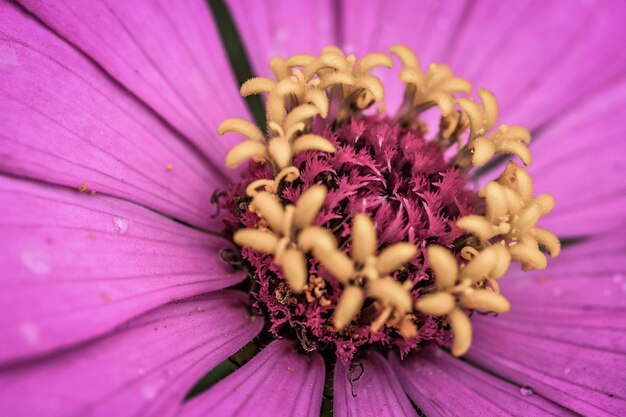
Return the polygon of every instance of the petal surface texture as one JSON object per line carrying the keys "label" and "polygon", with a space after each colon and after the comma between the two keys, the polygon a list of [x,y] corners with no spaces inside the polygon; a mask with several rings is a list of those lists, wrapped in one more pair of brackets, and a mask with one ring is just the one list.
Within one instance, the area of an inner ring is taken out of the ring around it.
{"label": "petal surface texture", "polygon": [[111,330],[132,317],[168,302],[230,286],[244,278],[241,273],[234,273],[219,259],[218,250],[229,245],[227,241],[196,231],[134,204],[99,195],[88,195],[74,191],[0,176],[0,229],[0,336],[0,362],[40,354],[94,337]]}
{"label": "petal surface texture", "polygon": [[203,374],[232,354],[256,335],[262,327],[262,319],[251,320],[245,308],[247,298],[245,294],[233,291],[224,291],[160,307],[127,323],[106,336],[63,352],[36,361],[0,369],[0,407],[6,415],[17,417],[88,416],[171,416],[179,408],[186,393]]}
{"label": "petal surface texture", "polygon": [[324,361],[318,353],[309,353],[308,357],[295,352],[293,343],[286,341],[275,341],[266,347],[247,364],[186,404],[179,415],[183,417],[206,416],[232,417],[237,416],[272,417],[290,416],[316,417],[320,415],[321,404],[324,381]]}
{"label": "petal surface texture", "polygon": [[390,361],[394,370],[408,395],[428,417],[496,416],[500,417],[515,416],[575,416],[576,414],[537,395],[522,395],[520,387],[506,382],[468,364],[438,349],[416,354],[401,362],[394,356]]}
{"label": "petal surface texture", "polygon": [[[215,211],[210,198],[214,190],[225,183],[224,173],[216,169],[181,135],[163,123],[162,119],[92,61],[15,5],[4,2],[0,5],[0,47],[2,59],[0,67],[0,123],[3,128],[0,134],[0,172],[37,179],[74,188],[84,185],[89,191],[116,196],[154,209],[168,215],[202,227],[217,228],[220,224],[209,215]],[[216,156],[225,141],[206,136],[207,147],[212,141]],[[53,3],[60,8],[68,6],[64,3]]]}
{"label": "petal surface texture", "polygon": [[293,2],[286,0],[228,0],[227,4],[241,36],[256,76],[272,76],[268,64],[273,57],[286,57],[299,53],[319,54],[323,47],[337,43],[336,31],[340,23],[335,19],[338,2],[331,0],[323,0],[307,2],[299,2],[296,6]]}
{"label": "petal surface texture", "polygon": [[227,117],[243,117],[246,113],[243,102],[239,97],[237,84],[222,47],[222,43],[206,2],[202,0],[190,0],[175,5],[166,0],[152,1],[133,0],[129,1],[72,0],[59,3],[53,0],[39,1],[24,0],[22,4],[69,43],[73,45],[101,67],[105,72],[135,95],[190,141],[217,167],[221,169],[225,154],[232,144],[216,137],[217,126]]}
{"label": "petal surface texture", "polygon": [[[578,106],[586,97],[612,84],[626,69],[626,50],[619,45],[626,35],[626,28],[622,23],[626,17],[626,4],[619,0],[591,2],[575,1],[568,3],[567,13],[563,13],[563,3],[557,0],[534,0],[517,2],[452,0],[399,1],[389,2],[382,0],[368,2],[368,7],[363,7],[358,0],[345,0],[337,16],[343,24],[340,32],[342,46],[359,55],[379,50],[386,50],[391,44],[404,43],[417,53],[423,70],[431,63],[444,63],[449,65],[457,75],[468,78],[477,87],[485,87],[494,92],[500,103],[504,122],[524,125],[533,130],[549,122],[555,117]],[[396,82],[398,71],[383,71],[386,93],[391,110],[401,101],[403,86]]]}
{"label": "petal surface texture", "polygon": [[345,366],[339,361],[335,364],[333,401],[335,417],[373,417],[418,416],[410,403],[387,360],[378,353],[374,353],[364,360],[349,366]]}
{"label": "petal surface texture", "polygon": [[582,415],[624,415],[626,411],[626,268],[626,238],[621,234],[594,238],[575,246],[565,249],[561,255],[553,261],[548,270],[524,274],[512,271],[507,279],[502,281],[501,289],[510,299],[512,307],[510,312],[495,319],[487,316],[474,318],[475,336],[474,344],[466,357],[488,370]]}

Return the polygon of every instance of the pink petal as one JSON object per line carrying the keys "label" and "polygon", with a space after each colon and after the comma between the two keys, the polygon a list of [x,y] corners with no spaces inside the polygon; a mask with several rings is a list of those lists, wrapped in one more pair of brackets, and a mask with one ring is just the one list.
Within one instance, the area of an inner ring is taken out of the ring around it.
{"label": "pink petal", "polygon": [[578,106],[575,110],[560,118],[542,132],[531,146],[535,160],[529,171],[534,179],[536,193],[548,192],[554,196],[557,203],[553,212],[544,219],[543,225],[559,235],[568,236],[596,233],[605,230],[613,230],[626,222],[626,213],[624,209],[626,202],[626,163],[623,156],[626,152],[626,143],[623,132],[626,132],[626,77]]}
{"label": "pink petal", "polygon": [[297,5],[290,1],[284,0],[230,0],[228,5],[241,37],[255,74],[261,76],[272,76],[269,66],[270,59],[277,56],[286,57],[299,53],[306,53],[319,54],[323,47],[337,43],[335,12],[337,5],[333,0],[322,0],[311,2],[299,2]]}
{"label": "pink petal", "polygon": [[[409,0],[389,2],[382,0],[368,2],[366,8],[357,0],[348,0],[342,9],[340,30],[344,34],[342,42],[345,48],[360,55],[377,50],[385,50],[392,44],[403,43],[415,50],[424,70],[429,63],[440,62],[449,64],[456,73],[471,80],[478,87],[484,87],[494,91],[500,102],[503,120],[508,123],[522,124],[534,129],[576,106],[599,89],[606,87],[626,69],[626,51],[620,43],[626,36],[624,1],[616,0],[588,2],[572,1],[565,5],[558,0],[521,2],[446,0],[415,1]],[[395,72],[382,72],[385,84],[387,100],[392,111],[400,100],[403,89]]]}
{"label": "pink petal", "polygon": [[232,144],[216,136],[217,125],[226,117],[241,117],[247,115],[243,102],[239,97],[237,84],[222,47],[222,43],[205,0],[193,0],[175,4],[165,0],[145,2],[140,0],[124,1],[76,0],[59,2],[52,0],[41,1],[23,0],[24,6],[61,36],[98,64],[104,70],[184,135],[209,158],[217,169],[222,169],[225,154]]}
{"label": "pink petal", "polygon": [[506,275],[499,283],[504,294],[512,300],[513,310],[504,317],[515,313],[517,308],[522,308],[524,312],[531,308],[542,307],[576,308],[591,314],[595,310],[602,309],[618,311],[626,307],[626,250],[626,236],[621,232],[623,225],[618,232],[610,235],[595,236],[581,243],[565,248],[557,258],[550,260],[547,269],[525,273],[520,270],[518,265],[514,264]]}
{"label": "pink petal", "polygon": [[[211,192],[225,183],[221,173],[211,170],[204,159],[148,109],[80,53],[66,44],[14,5],[4,2],[0,6],[0,63],[0,122],[3,128],[0,134],[0,171],[14,175],[30,177],[75,188],[86,182],[88,189],[130,200],[199,226],[217,228],[221,226],[209,214],[215,210],[210,201]],[[66,3],[54,3],[61,8]]]}
{"label": "pink petal", "polygon": [[532,129],[558,116],[568,109],[575,107],[626,69],[626,51],[620,44],[626,33],[623,22],[626,17],[626,8],[621,0],[597,1],[593,2],[573,1],[565,5],[559,1],[502,2],[494,0],[475,2],[456,36],[456,40],[447,59],[459,73],[470,78],[475,84],[493,90],[500,101],[503,119],[507,123],[522,124]]}
{"label": "pink petal", "polygon": [[262,320],[248,315],[244,307],[247,298],[245,294],[232,291],[225,291],[161,307],[133,320],[112,333],[94,341],[41,360],[5,368],[0,371],[0,408],[4,414],[16,417],[45,416],[169,416],[179,409],[186,393],[203,374],[235,352],[262,329]]}
{"label": "pink petal", "polygon": [[387,360],[377,353],[373,353],[367,359],[360,362],[360,366],[355,362],[350,366],[345,366],[339,361],[335,364],[333,403],[335,417],[359,416],[370,417],[418,416],[410,403]]}
{"label": "pink petal", "polygon": [[243,278],[242,274],[233,272],[219,260],[218,251],[230,245],[224,240],[196,231],[130,203],[99,195],[92,196],[0,176],[0,216],[1,220],[0,249],[0,362],[47,352],[95,337],[108,331],[135,316],[165,303],[232,285]]}
{"label": "pink petal", "polygon": [[295,353],[293,343],[286,341],[274,341],[244,366],[204,393],[193,399],[181,410],[180,417],[203,416],[218,416],[222,417],[237,416],[276,417],[284,416],[313,417],[319,416],[324,382],[324,361],[317,352],[306,355]]}
{"label": "pink petal", "polygon": [[502,292],[511,299],[512,307],[511,312],[496,318],[475,316],[475,341],[467,357],[489,370],[531,390],[551,400],[584,415],[623,415],[626,411],[626,317],[626,284],[624,255],[626,240],[621,232],[611,236],[592,239],[585,243],[569,248],[549,266],[549,270],[526,274],[510,274],[501,281]]}
{"label": "pink petal", "polygon": [[394,356],[389,360],[404,389],[421,410],[429,417],[502,416],[553,416],[576,415],[537,395],[523,395],[519,387],[499,379],[460,360],[438,349],[413,355],[402,362]]}

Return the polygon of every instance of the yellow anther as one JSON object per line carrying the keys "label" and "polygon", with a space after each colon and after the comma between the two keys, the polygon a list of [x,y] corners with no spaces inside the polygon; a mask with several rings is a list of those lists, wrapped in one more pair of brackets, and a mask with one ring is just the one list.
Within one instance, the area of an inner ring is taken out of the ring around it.
{"label": "yellow anther", "polygon": [[351,74],[340,72],[336,72],[325,75],[322,75],[321,78],[320,88],[324,89],[330,87],[337,85],[348,86],[353,86],[356,82],[355,78]]}
{"label": "yellow anther", "polygon": [[356,74],[367,74],[375,68],[375,67],[382,66],[389,68],[393,68],[393,61],[390,57],[385,54],[381,53],[370,53],[356,61],[354,70]]}
{"label": "yellow anther", "polygon": [[362,214],[357,214],[354,218],[352,230],[352,257],[356,262],[365,263],[369,257],[373,256],[376,250],[377,244],[377,237],[374,225],[369,216]]}
{"label": "yellow anther", "polygon": [[377,267],[380,275],[387,275],[398,269],[407,263],[415,257],[418,249],[412,244],[405,242],[401,242],[392,245],[384,249],[379,255],[377,259]]}
{"label": "yellow anther", "polygon": [[476,137],[481,136],[485,133],[484,120],[484,115],[483,111],[479,105],[473,100],[468,98],[461,98],[456,100],[456,102],[465,112],[468,116],[470,121],[471,131],[470,138],[472,139]]}
{"label": "yellow anther", "polygon": [[342,252],[336,249],[329,250],[317,249],[317,248],[313,250],[313,254],[328,271],[339,281],[344,284],[348,283],[350,279],[354,277],[355,273],[354,263],[349,257]]}
{"label": "yellow anther", "polygon": [[496,122],[499,114],[498,105],[495,97],[492,93],[485,89],[479,88],[477,91],[482,103],[484,114],[484,121],[483,121],[485,130],[488,131],[492,129]]}
{"label": "yellow anther", "polygon": [[313,55],[301,53],[302,54],[297,54],[292,56],[286,60],[286,67],[305,67],[316,59]]}
{"label": "yellow anther", "polygon": [[281,265],[285,278],[292,289],[296,292],[302,292],[307,282],[308,272],[305,256],[300,250],[291,248],[286,250],[281,259]]}
{"label": "yellow anther", "polygon": [[446,315],[452,311],[456,306],[456,301],[454,296],[448,292],[440,291],[434,293],[422,296],[416,301],[416,308],[426,314],[439,316],[440,315]]}
{"label": "yellow anther", "polygon": [[264,159],[268,158],[267,157],[266,145],[261,142],[251,140],[247,140],[236,145],[230,150],[226,157],[226,166],[229,168],[234,168],[236,167],[246,160],[254,157]]}
{"label": "yellow anther", "polygon": [[336,250],[337,248],[337,243],[333,234],[327,229],[321,227],[311,226],[301,230],[298,236],[298,245],[306,252],[312,251],[316,254],[320,254]]}
{"label": "yellow anther", "polygon": [[419,70],[419,61],[417,57],[413,51],[409,48],[402,44],[393,45],[389,50],[400,59],[402,63],[406,68]]}
{"label": "yellow anther", "polygon": [[458,274],[458,264],[454,256],[446,249],[440,246],[434,245],[430,245],[427,249],[428,260],[435,276],[435,287],[440,290],[452,287],[456,282]]}
{"label": "yellow anther", "polygon": [[270,140],[268,146],[268,153],[273,162],[276,164],[279,169],[283,169],[291,164],[293,154],[292,152],[291,145],[287,139],[282,137],[278,137]]}
{"label": "yellow anther", "polygon": [[296,213],[294,219],[294,226],[299,229],[303,229],[313,224],[316,217],[323,205],[327,194],[327,187],[320,185],[314,185],[308,189],[301,195],[296,204]]}
{"label": "yellow anther", "polygon": [[263,77],[257,77],[246,81],[242,85],[240,89],[240,94],[244,97],[255,94],[266,93],[270,92],[276,85],[275,81],[271,79]]}
{"label": "yellow anther", "polygon": [[401,284],[390,277],[386,277],[369,283],[366,290],[368,296],[375,298],[383,302],[385,305],[390,306],[402,313],[406,313],[412,310],[412,300],[410,294],[405,290]]}
{"label": "yellow anther", "polygon": [[460,356],[466,353],[470,348],[472,341],[472,326],[468,317],[459,309],[453,309],[448,315],[448,320],[450,324],[451,330],[454,335],[451,352],[455,356]]}
{"label": "yellow anther", "polygon": [[319,113],[322,118],[326,118],[328,114],[329,106],[329,101],[327,95],[322,91],[316,88],[307,88],[304,94],[304,98],[306,102],[312,104],[318,108]]}
{"label": "yellow anther", "polygon": [[298,137],[294,142],[292,146],[293,153],[295,154],[306,151],[310,151],[314,150],[329,153],[334,153],[336,150],[335,146],[327,139],[323,137],[318,135],[309,134]]}
{"label": "yellow anther", "polygon": [[346,286],[343,290],[336,308],[333,315],[333,324],[337,330],[341,330],[349,324],[359,312],[363,304],[364,299],[365,299],[363,291],[358,287],[354,286]]}
{"label": "yellow anther", "polygon": [[219,125],[218,130],[218,134],[221,136],[228,132],[232,132],[237,133],[246,137],[251,140],[259,141],[263,141],[264,135],[258,127],[252,123],[244,119],[231,118],[225,120]]}
{"label": "yellow anther", "polygon": [[237,245],[249,247],[257,251],[267,254],[273,253],[278,244],[279,238],[274,234],[270,232],[252,229],[240,229],[234,233],[233,240]]}
{"label": "yellow anther", "polygon": [[252,203],[259,213],[260,213],[261,217],[267,221],[271,229],[275,232],[281,232],[285,213],[284,208],[276,196],[268,192],[260,192],[253,197]]}
{"label": "yellow anther", "polygon": [[289,77],[290,75],[289,69],[287,63],[285,59],[281,57],[275,57],[270,60],[269,65],[272,72],[277,80],[281,80]]}
{"label": "yellow anther", "polygon": [[301,123],[305,123],[320,113],[320,110],[315,106],[311,104],[303,104],[290,111],[285,120],[284,127],[285,131],[289,131],[294,125]]}

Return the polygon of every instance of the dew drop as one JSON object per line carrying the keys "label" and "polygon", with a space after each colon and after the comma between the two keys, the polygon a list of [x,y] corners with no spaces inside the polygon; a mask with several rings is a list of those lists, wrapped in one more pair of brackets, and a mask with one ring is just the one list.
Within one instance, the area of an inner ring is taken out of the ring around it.
{"label": "dew drop", "polygon": [[148,400],[152,400],[156,397],[157,391],[155,387],[148,385],[146,385],[141,388],[141,393],[144,399]]}
{"label": "dew drop", "polygon": [[525,386],[521,387],[520,387],[519,391],[522,396],[532,396],[534,393],[532,389],[532,388]]}
{"label": "dew drop", "polygon": [[40,334],[38,326],[34,323],[30,322],[22,322],[19,327],[19,331],[23,338],[29,345],[34,346],[38,344],[40,339]]}
{"label": "dew drop", "polygon": [[114,217],[113,220],[114,227],[116,232],[120,234],[125,234],[128,229],[128,220],[120,217]]}
{"label": "dew drop", "polygon": [[27,267],[33,273],[42,275],[50,272],[51,268],[50,256],[46,253],[39,250],[24,250],[21,254],[21,258],[23,265]]}
{"label": "dew drop", "polygon": [[565,368],[564,370],[564,374],[566,375],[569,375],[571,371],[571,368],[567,367],[569,368]]}

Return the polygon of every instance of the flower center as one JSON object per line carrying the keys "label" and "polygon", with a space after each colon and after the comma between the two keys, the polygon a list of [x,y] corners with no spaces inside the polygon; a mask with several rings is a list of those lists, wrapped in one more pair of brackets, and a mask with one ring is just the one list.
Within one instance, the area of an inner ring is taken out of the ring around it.
{"label": "flower center", "polygon": [[[455,76],[446,65],[431,65],[425,74],[413,53],[399,44],[390,49],[405,65],[399,77],[407,85],[402,105],[396,115],[380,116],[366,110],[379,102],[379,114],[385,108],[383,84],[369,72],[376,66],[392,67],[393,62],[386,54],[374,53],[357,60],[334,47],[326,48],[319,57],[301,54],[288,59],[274,58],[270,64],[277,79],[255,78],[242,85],[242,94],[267,93],[268,135],[243,119],[229,119],[220,126],[220,134],[231,130],[248,138],[230,151],[226,163],[231,168],[251,158],[242,178],[218,199],[227,231],[241,248],[241,256],[249,272],[249,289],[252,305],[268,318],[268,333],[274,337],[299,339],[304,349],[330,352],[346,363],[362,348],[396,349],[403,355],[428,342],[451,344],[453,354],[464,354],[471,342],[471,326],[468,316],[474,310],[499,313],[508,312],[509,302],[500,294],[497,280],[504,275],[512,259],[521,262],[524,270],[546,267],[545,248],[556,257],[560,245],[554,234],[535,226],[540,217],[552,209],[554,202],[549,195],[532,196],[532,181],[524,169],[510,161],[501,177],[476,193],[467,180],[472,168],[486,164],[497,153],[510,153],[530,164],[529,132],[520,126],[495,125],[498,111],[494,95],[483,89],[477,91],[480,102],[457,96],[471,93],[471,83]],[[441,113],[438,128],[429,130],[422,115],[433,108]]]}

